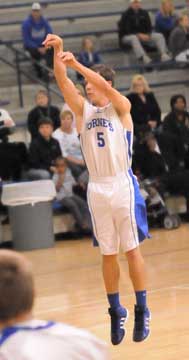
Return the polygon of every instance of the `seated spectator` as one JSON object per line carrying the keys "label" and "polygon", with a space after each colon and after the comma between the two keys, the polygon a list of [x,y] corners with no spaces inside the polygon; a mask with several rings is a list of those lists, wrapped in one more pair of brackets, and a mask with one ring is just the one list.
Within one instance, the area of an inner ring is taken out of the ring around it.
{"label": "seated spectator", "polygon": [[[47,66],[52,68],[53,64],[53,53],[52,49],[47,49],[42,46],[42,42],[46,39],[47,34],[52,33],[52,29],[50,25],[46,19],[42,16],[41,5],[38,3],[32,3],[32,9],[31,14],[23,21],[22,26],[22,33],[23,43],[25,48],[30,54],[33,60],[39,62],[43,57],[46,61]],[[42,79],[43,71],[41,66],[34,61],[34,66],[38,77]],[[45,74],[46,76],[46,71]]]}
{"label": "seated spectator", "polygon": [[51,178],[55,168],[54,167],[56,158],[61,155],[61,150],[58,141],[52,137],[53,129],[53,122],[49,119],[44,119],[39,122],[39,132],[38,136],[31,142],[29,149],[29,163],[30,169],[28,172],[28,178],[31,180],[49,179]]}
{"label": "seated spectator", "polygon": [[58,140],[61,149],[62,155],[67,161],[68,165],[71,170],[73,175],[78,182],[78,180],[82,173],[86,171],[86,166],[82,155],[80,143],[77,132],[76,128],[73,127],[73,116],[72,112],[68,111],[63,111],[65,112],[61,112],[61,127],[58,129],[53,133],[53,137]]}
{"label": "seated spectator", "polygon": [[37,93],[36,98],[36,106],[29,112],[27,122],[28,129],[31,135],[32,139],[32,140],[38,136],[38,122],[43,119],[47,117],[51,119],[53,123],[53,127],[55,131],[60,125],[60,111],[57,106],[50,105],[49,100],[49,96],[46,90],[44,90],[40,89]]}
{"label": "seated spectator", "polygon": [[67,166],[67,161],[62,157],[58,157],[55,163],[56,170],[53,178],[56,187],[57,193],[56,199],[55,206],[56,207],[60,205],[67,209],[72,214],[74,218],[76,223],[76,227],[79,231],[86,230],[92,230],[92,226],[89,212],[87,204],[81,197],[73,193],[73,188],[76,184],[75,180],[72,175],[70,170]]}
{"label": "seated spectator", "polygon": [[179,16],[178,25],[172,31],[170,35],[169,42],[169,47],[176,61],[179,62],[188,63],[189,61],[189,18],[187,14],[183,13]]}
{"label": "seated spectator", "polygon": [[127,95],[131,103],[131,113],[134,125],[135,136],[138,136],[140,129],[145,127],[155,131],[159,125],[161,120],[161,111],[157,101],[146,80],[142,75],[135,75],[133,78],[129,95]]}
{"label": "seated spectator", "polygon": [[162,62],[171,60],[169,55],[164,36],[160,33],[152,32],[152,26],[150,17],[147,11],[143,9],[141,4],[141,0],[130,0],[130,5],[128,9],[123,13],[121,19],[119,23],[119,34],[120,42],[122,46],[127,45],[131,46],[137,59],[144,62],[144,64],[148,64],[152,61],[145,51],[144,46],[155,46],[158,50],[160,54],[160,59]]}
{"label": "seated spectator", "polygon": [[26,165],[27,161],[27,150],[25,144],[21,142],[9,142],[9,136],[14,128],[15,124],[12,118],[8,112],[4,109],[0,109],[0,177],[5,181],[18,181],[21,179],[22,173]]}
{"label": "seated spectator", "polygon": [[185,0],[185,6],[182,11],[182,13],[187,15],[189,18],[189,0]]}
{"label": "seated spectator", "polygon": [[[62,112],[63,114],[63,112],[68,110],[68,111],[72,112],[73,116],[73,127],[76,127],[76,122],[75,115],[72,111],[68,104],[66,103],[64,103],[62,107],[61,113]],[[82,84],[78,83],[74,85],[76,86],[75,87],[77,90],[78,94],[85,98],[85,90]]]}
{"label": "seated spectator", "polygon": [[80,63],[89,68],[90,68],[94,65],[101,63],[101,58],[99,52],[94,49],[94,43],[92,39],[88,37],[84,37],[82,41],[82,49],[80,53],[79,54],[78,59]]}
{"label": "seated spectator", "polygon": [[52,321],[42,321],[34,318],[33,311],[33,307],[36,293],[35,289],[33,272],[31,264],[22,254],[8,250],[1,250],[0,255],[0,358],[8,360],[26,359],[35,360],[61,360],[65,359],[70,360],[108,360],[109,358],[107,347],[103,342],[88,332],[62,323],[56,323]]}
{"label": "seated spectator", "polygon": [[144,178],[156,179],[158,181],[156,183],[160,191],[167,191],[173,194],[184,195],[187,201],[187,208],[189,211],[189,170],[183,169],[180,163],[179,154],[180,150],[177,143],[174,140],[171,135],[162,133],[155,136],[155,135],[151,133],[145,136],[144,145],[140,145],[135,148],[135,167],[137,163],[138,171],[142,174]]}
{"label": "seated spectator", "polygon": [[11,129],[14,128],[15,124],[12,118],[8,112],[4,109],[0,108],[0,141],[5,142],[9,141],[8,140],[8,136],[11,132]]}
{"label": "seated spectator", "polygon": [[176,25],[177,20],[177,16],[174,11],[174,7],[173,2],[172,0],[162,0],[161,3],[161,7],[159,11],[157,12],[155,20],[155,25],[156,31],[162,33],[167,41],[168,43],[169,36],[171,32]]}
{"label": "seated spectator", "polygon": [[189,113],[187,112],[187,108],[186,99],[182,94],[179,94],[172,96],[170,103],[171,107],[171,109],[170,113],[165,116],[163,123],[163,131],[167,133],[172,135],[175,138],[178,143],[183,159],[186,163],[185,165],[189,168]]}

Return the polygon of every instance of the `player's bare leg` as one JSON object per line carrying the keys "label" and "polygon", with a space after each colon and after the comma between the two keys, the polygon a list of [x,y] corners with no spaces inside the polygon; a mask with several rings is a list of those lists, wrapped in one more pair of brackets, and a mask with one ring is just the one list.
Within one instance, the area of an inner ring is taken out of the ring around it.
{"label": "player's bare leg", "polygon": [[128,259],[129,271],[130,277],[134,288],[136,297],[135,314],[135,322],[133,334],[133,340],[137,342],[142,341],[149,336],[149,329],[150,313],[147,307],[146,300],[146,294],[147,280],[145,264],[139,247],[138,247],[126,253],[127,261]]}
{"label": "player's bare leg", "polygon": [[120,272],[119,265],[117,259],[117,255],[104,255],[102,264],[104,281],[108,299],[110,305],[109,312],[111,319],[111,340],[113,345],[118,345],[123,339],[125,334],[125,330],[123,329],[124,323],[128,317],[128,313],[126,309],[121,306],[119,299],[119,284]]}
{"label": "player's bare leg", "polygon": [[107,294],[111,294],[118,293],[119,291],[119,284],[120,272],[119,265],[117,259],[117,255],[104,255],[103,258],[103,265],[102,263],[104,281],[107,293]]}
{"label": "player's bare leg", "polygon": [[129,274],[135,291],[143,291],[147,286],[147,282],[146,269],[145,265],[144,260],[139,247],[127,252],[126,255],[128,262],[129,270]]}

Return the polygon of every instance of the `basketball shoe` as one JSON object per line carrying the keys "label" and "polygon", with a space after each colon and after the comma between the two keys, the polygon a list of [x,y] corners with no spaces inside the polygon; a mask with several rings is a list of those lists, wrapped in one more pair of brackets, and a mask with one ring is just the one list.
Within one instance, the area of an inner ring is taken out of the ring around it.
{"label": "basketball shoe", "polygon": [[144,340],[148,337],[150,332],[149,327],[149,323],[151,319],[151,317],[150,312],[148,308],[143,306],[139,306],[135,305],[135,317],[134,324],[133,337],[133,341],[138,342],[140,342]]}
{"label": "basketball shoe", "polygon": [[109,314],[111,318],[111,341],[113,345],[117,345],[120,344],[123,339],[125,335],[125,331],[124,326],[125,321],[127,321],[129,315],[128,310],[124,308],[121,306],[118,307],[114,309],[110,308],[109,309]]}

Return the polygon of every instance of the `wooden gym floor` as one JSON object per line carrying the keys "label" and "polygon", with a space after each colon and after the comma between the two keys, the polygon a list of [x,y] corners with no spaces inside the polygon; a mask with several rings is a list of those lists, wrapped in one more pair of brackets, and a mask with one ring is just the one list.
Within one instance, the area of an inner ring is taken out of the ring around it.
{"label": "wooden gym floor", "polygon": [[33,262],[37,291],[37,298],[35,306],[35,316],[42,319],[51,319],[64,322],[87,329],[108,343],[110,348],[112,359],[127,360],[141,359],[150,360],[189,360],[189,224],[184,224],[179,229],[170,231],[160,230],[152,232],[153,238],[144,242],[142,249],[148,268],[149,278],[149,289],[148,298],[149,306],[152,312],[151,337],[145,342],[138,344],[132,342],[133,312],[134,297],[130,281],[129,282],[127,264],[123,256],[120,256],[121,276],[121,284],[120,288],[122,303],[127,306],[130,312],[130,316],[127,326],[127,336],[121,345],[114,347],[110,345],[109,336],[109,318],[107,312],[107,304],[101,275],[100,258],[98,249],[92,247],[89,239],[78,241],[59,242],[53,249],[42,250],[24,253]]}

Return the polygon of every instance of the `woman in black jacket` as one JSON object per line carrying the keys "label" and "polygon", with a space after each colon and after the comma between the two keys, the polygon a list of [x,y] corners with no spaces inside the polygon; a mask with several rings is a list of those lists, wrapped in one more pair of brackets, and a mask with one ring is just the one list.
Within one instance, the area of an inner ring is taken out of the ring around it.
{"label": "woman in black jacket", "polygon": [[127,95],[130,101],[132,106],[131,111],[132,118],[134,123],[134,127],[135,135],[138,136],[142,128],[143,131],[145,126],[147,130],[155,131],[159,125],[161,121],[161,110],[155,97],[153,93],[150,89],[146,79],[141,75],[135,75],[132,80],[131,89],[129,95]]}

